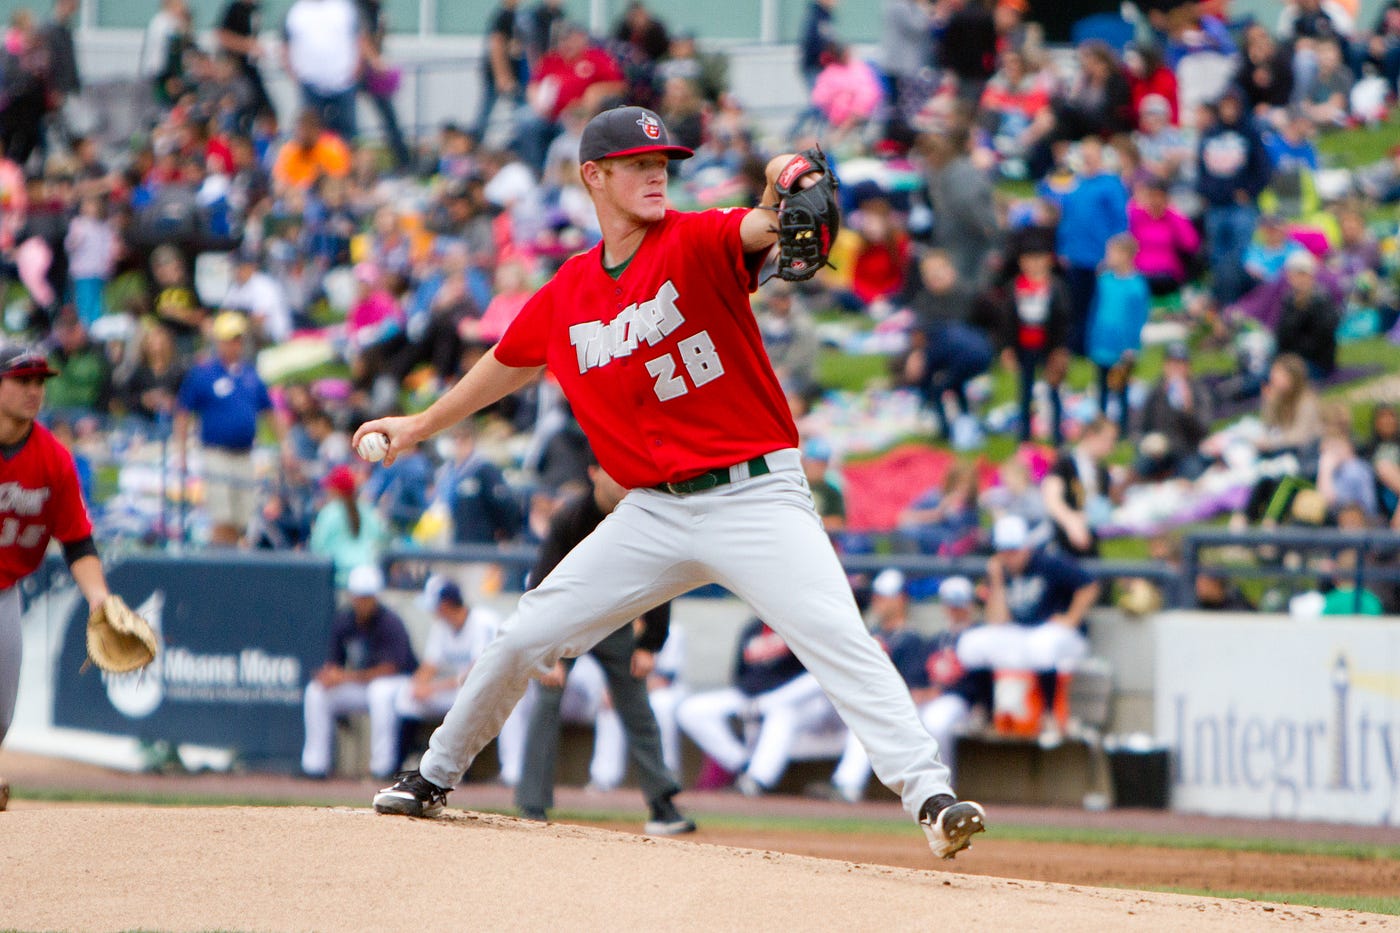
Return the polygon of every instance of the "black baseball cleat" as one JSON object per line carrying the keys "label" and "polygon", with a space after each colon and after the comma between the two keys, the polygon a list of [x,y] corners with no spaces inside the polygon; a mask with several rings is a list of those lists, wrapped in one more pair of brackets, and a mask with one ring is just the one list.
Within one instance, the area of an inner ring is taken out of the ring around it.
{"label": "black baseball cleat", "polygon": [[436,817],[443,811],[449,789],[442,788],[425,779],[417,770],[400,772],[394,784],[379,791],[373,799],[374,811],[384,814],[394,814],[426,818]]}
{"label": "black baseball cleat", "polygon": [[664,836],[679,835],[696,831],[696,824],[681,813],[675,805],[671,794],[657,798],[650,803],[650,817],[643,830],[646,835]]}
{"label": "black baseball cleat", "polygon": [[985,831],[985,812],[980,804],[970,801],[959,801],[951,795],[944,794],[929,798],[920,809],[919,824],[927,838],[931,849],[936,856],[943,859],[951,859],[960,851],[970,847],[972,835]]}

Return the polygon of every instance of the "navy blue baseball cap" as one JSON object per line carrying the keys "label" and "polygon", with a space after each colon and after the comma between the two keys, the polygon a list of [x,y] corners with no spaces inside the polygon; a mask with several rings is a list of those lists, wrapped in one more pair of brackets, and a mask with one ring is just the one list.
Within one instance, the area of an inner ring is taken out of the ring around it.
{"label": "navy blue baseball cap", "polygon": [[453,606],[460,607],[465,605],[464,595],[458,584],[449,581],[442,584],[439,590],[437,600],[439,604],[446,603]]}
{"label": "navy blue baseball cap", "polygon": [[58,375],[57,371],[51,368],[45,355],[34,348],[21,344],[7,344],[0,347],[0,378],[17,377],[40,376],[47,379]]}
{"label": "navy blue baseball cap", "polygon": [[639,106],[625,106],[604,111],[591,119],[583,130],[579,148],[579,164],[610,158],[661,152],[672,159],[688,159],[694,155],[692,149],[671,144],[667,128],[655,112]]}

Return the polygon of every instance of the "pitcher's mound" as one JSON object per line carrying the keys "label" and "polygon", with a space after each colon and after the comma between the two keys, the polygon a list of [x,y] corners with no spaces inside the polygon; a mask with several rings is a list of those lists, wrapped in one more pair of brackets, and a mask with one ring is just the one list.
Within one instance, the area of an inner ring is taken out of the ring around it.
{"label": "pitcher's mound", "polygon": [[22,809],[0,815],[0,919],[8,928],[79,929],[396,931],[526,930],[577,931],[791,929],[814,930],[1006,930],[1087,929],[1234,931],[1276,924],[1324,929],[1376,928],[1386,918],[1349,912],[918,871],[636,836],[574,826],[553,826],[454,810],[433,822],[377,815],[364,808],[162,808],[75,806]]}

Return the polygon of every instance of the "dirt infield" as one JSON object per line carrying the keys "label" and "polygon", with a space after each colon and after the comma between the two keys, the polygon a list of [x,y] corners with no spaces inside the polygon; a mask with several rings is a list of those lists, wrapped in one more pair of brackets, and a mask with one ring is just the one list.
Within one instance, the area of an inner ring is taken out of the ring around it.
{"label": "dirt infield", "polygon": [[415,930],[729,930],[733,929],[922,930],[944,926],[990,930],[1107,929],[1213,931],[1284,927],[1329,930],[1380,929],[1387,919],[1360,913],[981,877],[950,872],[915,870],[639,836],[589,827],[548,825],[456,811],[435,822],[376,816],[365,808],[171,808],[111,806],[21,805],[0,820],[0,922],[25,929]]}
{"label": "dirt infield", "polygon": [[[974,929],[1045,929],[1048,906],[1059,929],[1096,929],[1113,918],[1133,929],[1250,929],[1284,920],[1317,929],[1400,929],[1400,918],[1240,902],[1102,890],[1160,888],[1392,897],[1400,890],[1400,860],[1237,851],[1191,845],[1191,839],[1318,840],[1380,846],[1400,846],[1400,828],[1211,819],[1159,811],[988,808],[992,830],[954,862],[933,862],[921,835],[892,801],[851,806],[792,797],[748,799],[732,793],[685,793],[680,800],[701,826],[698,834],[673,841],[640,838],[642,804],[634,789],[599,795],[564,786],[556,794],[562,812],[598,816],[546,827],[459,809],[510,810],[511,791],[495,784],[469,784],[454,792],[452,818],[440,824],[374,816],[366,809],[374,784],[355,780],[310,781],[268,774],[131,774],[0,750],[0,770],[16,787],[10,812],[0,814],[0,928],[43,929],[409,929],[421,917],[422,929],[927,929],[952,909]],[[1183,839],[1183,847],[1035,842],[1018,839],[1010,827],[1122,830]],[[63,796],[192,804],[190,808],[61,802]],[[298,806],[245,808],[257,801]]]}

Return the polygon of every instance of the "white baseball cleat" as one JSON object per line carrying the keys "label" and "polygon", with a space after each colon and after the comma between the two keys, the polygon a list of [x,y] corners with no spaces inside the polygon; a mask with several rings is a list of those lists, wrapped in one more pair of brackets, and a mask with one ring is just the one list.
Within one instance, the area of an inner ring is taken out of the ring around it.
{"label": "white baseball cleat", "polygon": [[401,773],[394,784],[379,791],[372,800],[375,812],[426,818],[436,817],[443,811],[448,791],[423,778],[417,770]]}
{"label": "white baseball cleat", "polygon": [[970,847],[972,835],[985,831],[985,812],[980,804],[970,801],[958,801],[950,795],[938,795],[925,802],[920,812],[919,824],[926,836],[934,855],[943,859],[951,859],[960,851]]}

